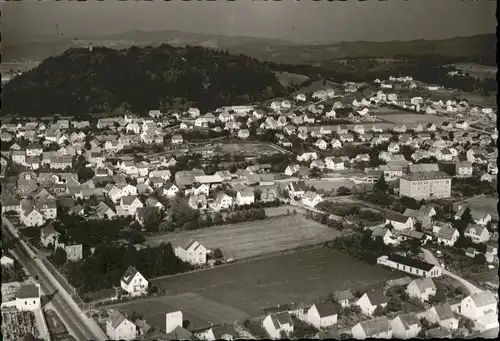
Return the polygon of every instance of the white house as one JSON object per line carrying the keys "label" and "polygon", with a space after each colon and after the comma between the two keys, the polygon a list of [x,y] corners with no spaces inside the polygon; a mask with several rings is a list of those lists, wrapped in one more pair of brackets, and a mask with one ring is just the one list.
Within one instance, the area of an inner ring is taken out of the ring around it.
{"label": "white house", "polygon": [[485,291],[473,294],[466,297],[461,301],[460,308],[460,314],[473,320],[476,321],[485,316],[498,316],[497,301],[495,297],[492,292],[488,291]]}
{"label": "white house", "polygon": [[1,266],[9,268],[10,267],[14,266],[14,259],[13,259],[5,255],[1,257],[0,262]]}
{"label": "white house", "polygon": [[223,209],[227,209],[231,207],[233,203],[233,198],[223,192],[220,192],[216,197],[214,201],[215,207],[219,210]]}
{"label": "white house", "polygon": [[18,292],[16,296],[16,308],[21,311],[34,311],[40,309],[41,305],[40,298],[40,285],[37,283],[33,284],[27,284],[21,285]]}
{"label": "white house", "polygon": [[309,191],[305,193],[303,198],[302,199],[301,203],[306,206],[314,208],[317,204],[323,201],[323,200],[320,195],[314,192]]}
{"label": "white house", "polygon": [[254,204],[253,203],[255,202],[255,197],[253,192],[251,188],[247,188],[239,190],[238,191],[236,197],[235,203],[237,206]]}
{"label": "white house", "polygon": [[300,161],[305,162],[314,160],[318,159],[318,156],[316,152],[305,152],[297,156],[297,160]]}
{"label": "white house", "polygon": [[430,296],[434,296],[437,290],[435,284],[431,278],[426,277],[424,278],[419,278],[414,280],[406,286],[406,291],[410,297],[416,298],[422,301],[428,301]]}
{"label": "white house", "polygon": [[380,306],[383,308],[386,306],[389,300],[382,291],[371,291],[373,292],[368,292],[364,294],[360,297],[356,303],[360,308],[362,312],[366,314],[371,316],[377,307]]}
{"label": "white house", "polygon": [[284,174],[288,176],[291,176],[297,172],[300,168],[300,166],[296,164],[292,164],[294,165],[289,165],[285,170]]}
{"label": "white house", "polygon": [[314,304],[307,310],[306,315],[306,321],[318,329],[323,328],[327,328],[337,323],[338,313],[337,309],[332,302],[326,302]]}
{"label": "white house", "polygon": [[305,94],[301,93],[302,94],[299,94],[295,96],[295,100],[298,101],[305,102],[306,100],[307,99]]}
{"label": "white house", "polygon": [[392,338],[392,332],[391,324],[387,318],[384,316],[373,319],[366,320],[358,323],[351,328],[351,334],[354,339],[364,339],[369,338],[388,339]]}
{"label": "white house", "polygon": [[179,246],[174,249],[176,256],[185,262],[187,262],[193,265],[204,265],[207,261],[207,249],[203,245],[196,241],[192,241],[184,248]]}
{"label": "white house", "polygon": [[419,319],[415,314],[410,313],[408,314],[403,314],[399,315],[391,321],[392,336],[401,339],[405,339],[416,338],[419,333],[421,329],[421,325]]}
{"label": "white house", "polygon": [[137,326],[132,322],[125,317],[122,313],[117,310],[112,310],[108,311],[108,318],[106,322],[106,333],[110,340],[132,340],[136,339],[138,335]]}
{"label": "white house", "polygon": [[131,296],[137,296],[146,294],[148,289],[149,283],[143,275],[132,266],[129,266],[124,274],[121,279],[120,284],[121,288]]}
{"label": "white house", "polygon": [[[452,247],[458,239],[460,235],[457,229],[454,228],[449,226],[444,226],[439,228],[436,234],[438,244],[440,244]],[[433,228],[433,232],[437,230],[435,229],[436,225],[435,224]]]}
{"label": "white house", "polygon": [[412,217],[408,217],[401,214],[389,212],[387,212],[385,217],[386,221],[385,223],[387,224],[391,224],[394,228],[394,229],[399,231],[408,230],[413,230],[414,226],[414,222]]}
{"label": "white house", "polygon": [[351,305],[353,302],[355,298],[354,296],[348,288],[347,290],[339,291],[334,294],[335,299],[339,302],[342,307],[343,308],[344,308]]}
{"label": "white house", "polygon": [[322,150],[325,150],[326,149],[328,145],[325,141],[326,140],[320,139],[318,139],[315,144],[316,147]]}
{"label": "white house", "polygon": [[441,327],[446,328],[450,330],[454,330],[458,329],[458,318],[456,318],[449,304],[447,303],[442,303],[442,304],[431,307],[426,313],[424,317],[432,323],[438,323]]}
{"label": "white house", "polygon": [[307,191],[307,187],[304,181],[300,181],[298,182],[293,182],[288,184],[287,189],[289,193],[290,197],[295,198],[295,197],[302,198],[306,192]]}
{"label": "white house", "polygon": [[272,339],[278,339],[282,338],[283,333],[288,337],[294,330],[294,326],[293,321],[289,312],[282,312],[274,314],[268,314],[261,322],[262,326],[266,331]]}
{"label": "white house", "polygon": [[377,258],[377,264],[383,265],[391,268],[406,272],[415,276],[428,277],[440,277],[442,274],[442,268],[436,265],[431,264],[417,259],[407,257],[396,254],[392,254],[388,256],[384,255]]}
{"label": "white house", "polygon": [[475,224],[468,224],[464,232],[464,236],[469,238],[475,243],[483,243],[489,241],[490,237],[490,234],[486,227],[481,225]]}
{"label": "white house", "polygon": [[133,216],[136,214],[137,208],[144,207],[143,203],[141,202],[137,196],[130,195],[128,196],[124,196],[120,198],[120,207],[129,215]]}
{"label": "white house", "polygon": [[377,226],[379,227],[375,227],[372,231],[372,236],[371,234],[372,239],[380,238],[386,246],[387,245],[394,245],[399,244],[396,237],[395,237],[389,229],[383,226]]}

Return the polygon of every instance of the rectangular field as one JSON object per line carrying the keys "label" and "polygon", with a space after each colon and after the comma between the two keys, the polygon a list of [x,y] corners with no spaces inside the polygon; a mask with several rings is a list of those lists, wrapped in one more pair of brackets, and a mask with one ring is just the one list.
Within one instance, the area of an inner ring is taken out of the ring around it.
{"label": "rectangular field", "polygon": [[492,219],[498,221],[499,217],[497,207],[498,197],[493,197],[479,196],[475,197],[465,200],[469,205],[469,207],[476,211],[487,213],[491,215]]}
{"label": "rectangular field", "polygon": [[239,154],[250,155],[254,156],[264,154],[270,154],[283,153],[278,149],[274,148],[270,145],[265,143],[233,143],[229,144],[222,144],[218,145],[223,153]]}
{"label": "rectangular field", "polygon": [[184,247],[189,241],[196,240],[209,249],[220,248],[226,258],[245,258],[292,249],[302,246],[311,245],[331,240],[340,235],[339,231],[332,229],[313,221],[305,219],[302,215],[296,215],[244,223],[226,225],[192,231],[185,231],[146,238],[146,244],[152,246],[158,245],[162,242],[170,242],[174,247],[178,245]]}
{"label": "rectangular field", "polygon": [[240,262],[203,271],[194,272],[171,277],[153,279],[152,283],[160,286],[172,295],[184,292],[192,292],[223,304],[243,311],[252,316],[257,316],[262,313],[262,309],[275,305],[289,303],[308,304],[314,301],[326,299],[331,291],[347,289],[353,291],[362,290],[376,286],[383,286],[387,280],[401,277],[401,273],[393,271],[381,266],[371,265],[354,259],[333,249],[321,247],[315,249],[305,250],[253,260]]}
{"label": "rectangular field", "polygon": [[408,125],[415,126],[419,124],[424,125],[431,123],[438,125],[442,124],[447,119],[442,117],[431,115],[420,114],[404,113],[397,114],[392,114],[382,115],[383,119],[396,124],[403,124]]}
{"label": "rectangular field", "polygon": [[194,293],[184,293],[177,295],[172,295],[155,298],[150,298],[142,300],[118,304],[110,306],[126,313],[135,313],[143,317],[150,325],[160,328],[164,331],[166,324],[166,313],[180,310],[183,314],[183,319],[189,321],[189,329],[196,329],[206,327],[211,323],[216,324],[231,324],[235,321],[242,321],[250,315],[231,306],[227,306]]}

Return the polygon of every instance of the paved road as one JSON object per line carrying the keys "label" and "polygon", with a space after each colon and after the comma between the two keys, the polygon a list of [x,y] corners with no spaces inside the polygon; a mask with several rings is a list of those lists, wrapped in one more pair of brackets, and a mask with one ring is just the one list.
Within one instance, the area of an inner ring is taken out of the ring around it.
{"label": "paved road", "polygon": [[[452,273],[446,269],[442,269],[442,273],[451,277],[462,283],[468,290],[470,295],[471,294],[483,292],[484,291],[468,281],[457,275]],[[439,266],[441,265],[438,259],[433,255],[431,251],[421,248],[424,253],[424,259],[429,263],[434,264]]]}
{"label": "paved road", "polygon": [[[15,243],[11,251],[20,261],[20,262],[30,275],[37,276],[43,292],[50,295],[52,305],[64,323],[68,328],[70,333],[73,334],[78,341],[93,340],[98,340],[103,341],[109,339],[94,321],[86,316],[79,308],[68,293],[61,286],[50,274],[39,259],[33,259],[21,242]],[[3,232],[8,236],[12,237],[12,234],[8,228],[2,228]],[[11,223],[2,216],[2,222],[6,224]]]}

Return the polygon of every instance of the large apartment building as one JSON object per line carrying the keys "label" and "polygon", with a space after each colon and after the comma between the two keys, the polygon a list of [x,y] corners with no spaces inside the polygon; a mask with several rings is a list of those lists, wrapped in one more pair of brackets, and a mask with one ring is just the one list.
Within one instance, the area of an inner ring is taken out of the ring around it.
{"label": "large apartment building", "polygon": [[435,172],[431,171],[432,172],[424,172],[412,173],[404,177],[400,178],[400,196],[405,196],[417,199],[417,200],[435,198],[445,198],[451,196],[451,177],[445,173],[440,171]]}

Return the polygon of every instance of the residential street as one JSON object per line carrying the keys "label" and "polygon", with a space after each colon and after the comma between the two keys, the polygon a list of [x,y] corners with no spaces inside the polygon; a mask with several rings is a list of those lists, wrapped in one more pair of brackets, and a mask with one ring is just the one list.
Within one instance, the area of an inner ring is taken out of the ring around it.
{"label": "residential street", "polygon": [[[468,281],[457,275],[456,275],[445,269],[442,270],[442,271],[444,275],[447,275],[457,280],[463,284],[469,291],[470,294],[478,293],[484,291],[479,288]],[[440,266],[440,262],[439,261],[432,253],[432,252],[426,249],[421,249],[424,253],[424,257],[427,262],[433,264]]]}
{"label": "residential street", "polygon": [[[37,259],[32,259],[29,253],[24,248],[20,242],[16,243],[11,251],[25,268],[30,275],[34,276],[38,276],[42,292],[49,293],[49,298],[55,310],[68,328],[70,333],[74,335],[76,339],[80,341],[89,340],[107,340],[107,336],[92,319],[88,318],[79,308],[68,293],[63,288],[50,274],[43,264],[41,260]],[[6,225],[11,222],[3,217],[2,222]],[[3,232],[10,235],[9,229],[3,229]],[[11,224],[10,228],[14,228]]]}

